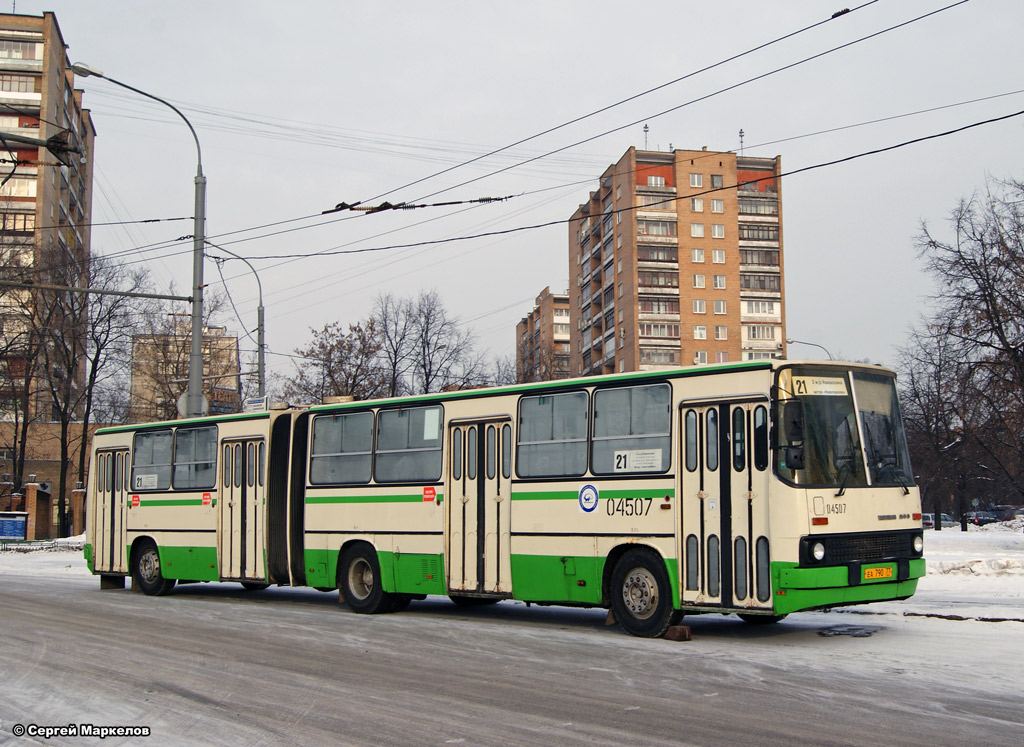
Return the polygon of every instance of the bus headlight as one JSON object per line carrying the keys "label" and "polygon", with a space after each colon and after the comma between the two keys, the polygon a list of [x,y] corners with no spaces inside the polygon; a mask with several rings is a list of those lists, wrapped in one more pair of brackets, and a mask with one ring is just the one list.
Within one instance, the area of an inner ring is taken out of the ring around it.
{"label": "bus headlight", "polygon": [[812,547],[812,555],[815,560],[820,561],[824,559],[825,555],[825,548],[822,542],[816,542]]}
{"label": "bus headlight", "polygon": [[923,535],[915,535],[913,539],[913,549],[916,554],[921,554],[923,551]]}

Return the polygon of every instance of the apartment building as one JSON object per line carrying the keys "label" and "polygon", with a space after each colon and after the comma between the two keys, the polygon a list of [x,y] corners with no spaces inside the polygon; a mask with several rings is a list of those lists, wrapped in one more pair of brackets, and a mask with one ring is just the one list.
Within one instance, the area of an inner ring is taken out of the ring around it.
{"label": "apartment building", "polygon": [[[88,110],[82,107],[82,90],[76,91],[63,37],[54,15],[48,11],[41,16],[0,14],[0,169],[0,273],[6,281],[68,286],[87,286],[90,237],[94,127]],[[71,401],[84,380],[84,367],[74,370],[75,346],[70,343],[84,333],[85,299],[6,285],[0,287],[0,415],[3,419],[55,420],[53,389],[63,390],[62,399]],[[54,137],[76,153],[39,146]],[[70,359],[54,362],[52,354]]]}
{"label": "apartment building", "polygon": [[[175,320],[171,329],[132,336],[131,390],[130,395],[129,418],[132,422],[148,422],[174,419],[180,416],[178,402],[187,390],[189,355],[191,347],[190,323]],[[239,412],[241,408],[241,387],[238,336],[228,334],[225,326],[204,326],[202,344],[203,366],[203,395],[207,400],[209,414],[226,414]]]}
{"label": "apartment building", "polygon": [[532,311],[518,323],[516,330],[516,373],[518,382],[543,381],[568,378],[570,374],[570,317],[568,293],[554,294],[550,292],[550,287],[546,287],[537,297]]}
{"label": "apartment building", "polygon": [[785,329],[780,158],[757,158],[705,150],[639,151],[632,147],[600,176],[599,187],[573,214],[569,223],[570,325],[570,370],[574,376],[781,357],[785,354]]}

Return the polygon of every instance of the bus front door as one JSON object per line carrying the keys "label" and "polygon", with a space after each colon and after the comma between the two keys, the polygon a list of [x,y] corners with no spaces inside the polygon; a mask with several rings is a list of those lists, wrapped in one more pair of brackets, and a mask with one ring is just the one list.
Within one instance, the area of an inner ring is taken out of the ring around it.
{"label": "bus front door", "polygon": [[126,553],[126,524],[128,500],[126,488],[130,469],[130,453],[126,450],[98,452],[97,457],[97,474],[94,524],[95,528],[94,568],[96,572],[124,573],[128,571]]}
{"label": "bus front door", "polygon": [[511,593],[511,569],[509,545],[511,510],[510,491],[511,479],[511,425],[508,419],[455,423],[449,426],[449,469],[446,551],[448,591],[507,596]]}
{"label": "bus front door", "polygon": [[681,514],[683,548],[680,573],[683,604],[708,605],[734,609],[771,609],[768,557],[768,400],[760,396],[729,401],[695,401],[682,403]]}
{"label": "bus front door", "polygon": [[220,525],[218,548],[221,579],[265,581],[264,548],[265,442],[261,439],[247,440],[227,441],[222,444],[223,460],[220,491]]}

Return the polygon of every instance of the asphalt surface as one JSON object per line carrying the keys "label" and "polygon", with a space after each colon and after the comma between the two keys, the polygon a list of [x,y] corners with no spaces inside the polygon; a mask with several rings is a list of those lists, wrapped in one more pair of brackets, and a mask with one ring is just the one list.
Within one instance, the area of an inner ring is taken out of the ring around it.
{"label": "asphalt surface", "polygon": [[721,616],[687,617],[694,640],[680,643],[632,638],[605,623],[604,611],[530,607],[515,602],[467,610],[433,597],[395,615],[360,616],[337,604],[337,595],[284,588],[249,593],[229,584],[186,585],[159,599],[126,590],[100,591],[98,579],[0,576],[0,744],[82,744],[101,740],[76,737],[14,737],[16,725],[146,725],[150,738],[106,737],[101,744],[278,744],[755,745],[1020,744],[1024,729],[1018,656],[1002,656],[995,639],[982,655],[970,653],[997,631],[1010,631],[1009,651],[1024,649],[1024,624],[935,621],[897,616],[811,613],[793,616],[776,626],[759,627]]}

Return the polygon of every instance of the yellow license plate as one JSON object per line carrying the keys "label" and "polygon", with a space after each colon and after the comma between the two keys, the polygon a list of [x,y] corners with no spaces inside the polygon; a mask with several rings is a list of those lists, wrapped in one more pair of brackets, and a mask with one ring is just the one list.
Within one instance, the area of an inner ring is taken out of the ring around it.
{"label": "yellow license plate", "polygon": [[889,578],[893,578],[893,569],[890,567],[882,567],[878,568],[868,568],[864,570],[864,580],[872,580]]}

